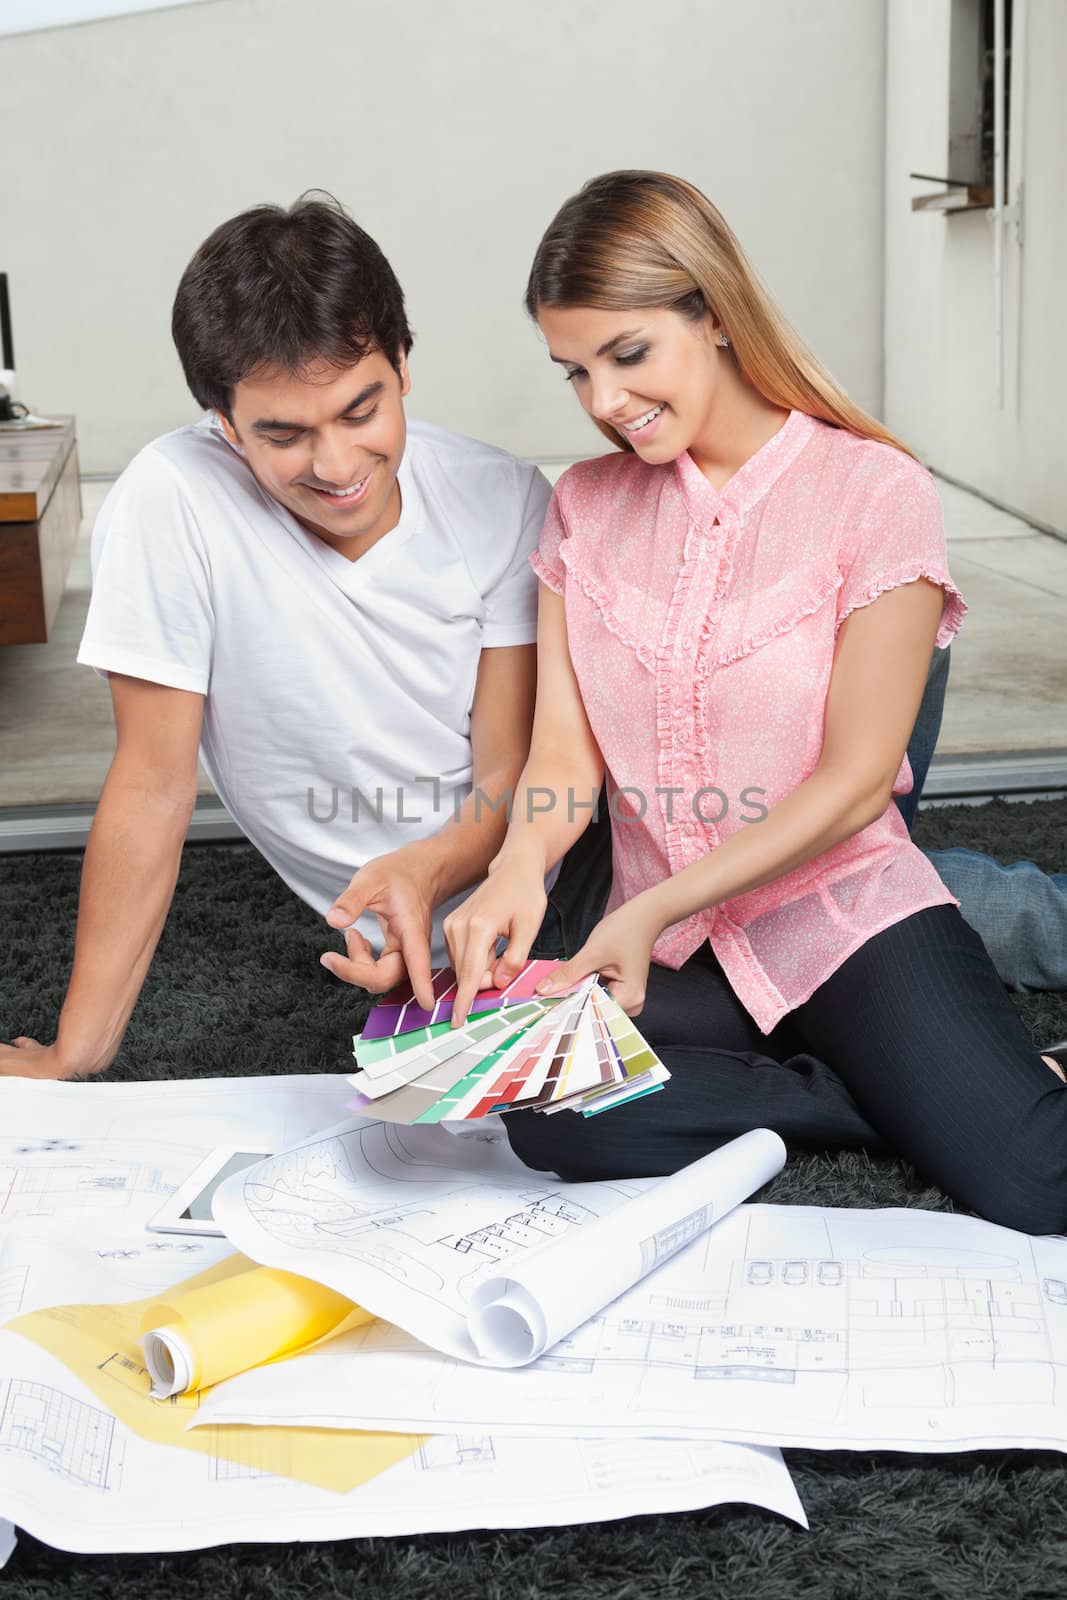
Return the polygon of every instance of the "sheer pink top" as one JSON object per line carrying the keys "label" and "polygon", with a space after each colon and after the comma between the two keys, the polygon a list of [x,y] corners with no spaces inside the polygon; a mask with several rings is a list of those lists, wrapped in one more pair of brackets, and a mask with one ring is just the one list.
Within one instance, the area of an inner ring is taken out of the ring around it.
{"label": "sheer pink top", "polygon": [[[967,610],[949,575],[939,500],[930,474],[902,453],[792,411],[780,431],[717,491],[687,453],[671,464],[649,465],[628,451],[581,463],[559,478],[533,564],[541,580],[564,597],[570,653],[590,723],[604,758],[612,822],[614,881],[609,910],[684,868],[741,829],[753,826],[814,771],[820,757],[824,712],[837,632],[847,615],[894,587],[925,577],[942,588],[945,601],[936,645],[947,645]],[[707,938],[739,998],[764,1033],[804,1000],[869,937],[924,907],[954,901],[891,803],[879,819],[809,863],[766,885],[668,927],[654,946],[653,960],[678,969]],[[905,757],[893,792],[909,791],[912,776]]]}

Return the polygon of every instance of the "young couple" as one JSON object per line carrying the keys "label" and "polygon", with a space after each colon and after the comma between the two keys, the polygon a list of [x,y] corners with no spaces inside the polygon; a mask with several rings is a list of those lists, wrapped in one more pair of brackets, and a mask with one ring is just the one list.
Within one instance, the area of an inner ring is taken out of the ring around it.
{"label": "young couple", "polygon": [[[321,958],[335,975],[380,993],[407,972],[425,1002],[431,964],[450,957],[460,976],[459,1021],[478,987],[500,979],[564,929],[565,978],[599,970],[673,1072],[664,1093],[592,1120],[512,1113],[505,1126],[522,1159],[568,1178],[667,1173],[748,1127],[768,1125],[796,1144],[889,1146],[981,1214],[1035,1233],[1067,1224],[1067,1097],[1055,1068],[1032,1049],[983,946],[897,809],[944,682],[919,713],[934,647],[947,645],[965,610],[948,574],[936,489],[908,451],[846,399],[769,303],[721,216],[694,187],[661,173],[619,172],[591,181],[559,211],[537,251],[525,299],[561,372],[614,450],[565,472],[552,497],[541,474],[500,450],[404,418],[411,341],[402,294],[380,250],[341,210],[315,200],[249,211],[216,229],[185,271],[174,306],[174,336],[190,388],[208,416],[147,446],[114,486],[93,533],[94,593],[79,659],[109,676],[119,740],[87,848],[72,976],[55,1043],[0,1046],[0,1071],[64,1078],[103,1070],[115,1056],[168,911],[196,785],[197,754],[244,832],[296,892],[345,934],[347,952]],[[610,815],[612,891],[603,917],[605,822],[586,827],[602,782]]]}

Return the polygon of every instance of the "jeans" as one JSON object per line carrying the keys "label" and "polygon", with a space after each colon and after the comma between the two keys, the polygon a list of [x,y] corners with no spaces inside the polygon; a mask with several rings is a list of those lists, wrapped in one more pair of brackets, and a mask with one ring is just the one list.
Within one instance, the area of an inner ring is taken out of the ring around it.
{"label": "jeans", "polygon": [[[949,890],[958,899],[964,920],[981,936],[1002,982],[1014,989],[1067,989],[1067,874],[1047,875],[1029,861],[1005,867],[990,857],[960,848],[926,853]],[[570,957],[580,948],[603,913],[611,885],[611,830],[603,795],[599,822],[592,823],[564,858],[533,953],[543,957]],[[938,736],[949,669],[949,650],[934,650],[927,683],[907,751],[914,781],[911,793],[894,798],[910,830]]]}
{"label": "jeans", "polygon": [[979,933],[1002,982],[1015,991],[1067,989],[1067,873],[1049,875],[1027,860],[1005,866],[985,855],[962,848],[926,852],[945,885],[959,901],[963,918]]}
{"label": "jeans", "polygon": [[[925,852],[948,889],[959,900],[961,914],[982,939],[1002,982],[1015,991],[1067,989],[1067,873],[1048,875],[1030,861],[1006,866],[983,854],[962,848]],[[940,728],[951,651],[934,651],[926,688],[908,748],[915,784],[910,794],[895,800],[910,830]]]}
{"label": "jeans", "polygon": [[678,972],[653,963],[638,1026],[673,1075],[663,1091],[590,1119],[571,1112],[550,1117],[530,1110],[511,1111],[503,1120],[512,1148],[528,1166],[576,1181],[671,1173],[752,1127],[771,1127],[792,1147],[891,1149],[913,1162],[924,1177],[988,1219],[1029,1234],[1058,1233],[1067,1228],[1067,1089],[1036,1053],[978,938],[953,905],[922,909],[870,939],[765,1038],[735,996],[707,943]]}

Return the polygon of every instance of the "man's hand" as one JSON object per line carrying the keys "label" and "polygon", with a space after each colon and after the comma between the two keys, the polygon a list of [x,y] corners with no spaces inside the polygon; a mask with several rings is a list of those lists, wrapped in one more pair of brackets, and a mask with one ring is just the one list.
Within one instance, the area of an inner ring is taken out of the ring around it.
{"label": "man's hand", "polygon": [[[437,885],[428,854],[415,843],[370,861],[354,875],[347,889],[329,910],[325,919],[332,928],[343,929],[348,955],[328,951],[320,957],[321,964],[337,977],[375,993],[384,993],[408,976],[420,1007],[432,1011],[435,1002],[431,982],[430,938],[433,908],[437,902]],[[376,914],[384,936],[383,948],[377,959],[369,942],[351,926],[365,909]]]}
{"label": "man's hand", "polygon": [[10,1045],[0,1043],[0,1076],[8,1076],[41,1079],[72,1079],[82,1076],[74,1065],[60,1056],[56,1045],[43,1045],[30,1037],[20,1036]]}

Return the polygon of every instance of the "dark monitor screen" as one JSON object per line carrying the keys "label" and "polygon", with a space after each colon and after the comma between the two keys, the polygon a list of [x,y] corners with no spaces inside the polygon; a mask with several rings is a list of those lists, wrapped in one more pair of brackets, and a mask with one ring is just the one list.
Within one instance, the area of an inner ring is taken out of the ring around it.
{"label": "dark monitor screen", "polygon": [[2,355],[0,366],[11,371],[14,367],[14,356],[7,274],[0,272],[0,351]]}

